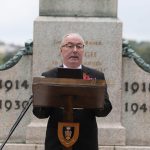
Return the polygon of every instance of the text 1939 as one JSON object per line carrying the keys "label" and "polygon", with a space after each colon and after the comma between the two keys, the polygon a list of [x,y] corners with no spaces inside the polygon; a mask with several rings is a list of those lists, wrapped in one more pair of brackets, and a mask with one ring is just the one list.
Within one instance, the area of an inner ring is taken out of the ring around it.
{"label": "text 1939", "polygon": [[1,110],[5,109],[6,111],[7,112],[13,109],[16,110],[20,109],[24,109],[28,102],[29,101],[24,101],[14,100],[16,101],[6,100],[4,101],[0,100],[0,108]]}

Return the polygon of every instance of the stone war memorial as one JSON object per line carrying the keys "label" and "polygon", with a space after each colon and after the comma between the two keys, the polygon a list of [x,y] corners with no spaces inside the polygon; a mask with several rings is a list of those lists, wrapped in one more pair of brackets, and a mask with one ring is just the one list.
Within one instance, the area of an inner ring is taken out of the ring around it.
{"label": "stone war memorial", "polygon": [[[34,20],[33,43],[25,46],[25,48],[22,52],[22,56],[16,65],[7,68],[9,64],[5,66],[7,69],[0,69],[0,145],[3,143],[11,128],[24,108],[32,94],[32,85],[33,77],[40,77],[42,72],[46,71],[61,64],[61,59],[59,55],[59,46],[62,36],[68,33],[76,32],[83,36],[86,44],[83,64],[87,66],[92,67],[104,72],[108,88],[109,96],[113,106],[111,113],[107,117],[101,118],[97,118],[98,128],[98,136],[99,150],[150,150],[150,70],[150,66],[147,64],[148,71],[143,70],[137,62],[137,55],[127,57],[127,55],[123,55],[122,26],[122,22],[118,19],[117,14],[118,0],[68,0],[40,0],[39,7],[39,16]],[[32,113],[32,104],[4,147],[3,150],[44,150],[44,144],[47,121],[47,119],[37,119]],[[33,50],[32,53],[24,53],[25,50]]]}

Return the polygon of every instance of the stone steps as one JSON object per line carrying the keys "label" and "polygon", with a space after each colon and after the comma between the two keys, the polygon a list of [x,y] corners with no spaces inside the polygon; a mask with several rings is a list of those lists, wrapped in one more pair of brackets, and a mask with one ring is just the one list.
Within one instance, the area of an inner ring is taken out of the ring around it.
{"label": "stone steps", "polygon": [[4,150],[44,150],[44,145],[40,144],[23,144],[19,143],[17,144],[13,143],[9,143],[5,145],[3,149]]}
{"label": "stone steps", "polygon": [[[3,149],[4,150],[44,150],[44,145],[42,144],[21,144],[17,143],[19,144],[12,143],[8,143],[8,145],[7,143]],[[99,150],[115,150],[113,149],[118,150],[150,150],[150,146],[99,146]],[[1,142],[0,144],[1,146]]]}

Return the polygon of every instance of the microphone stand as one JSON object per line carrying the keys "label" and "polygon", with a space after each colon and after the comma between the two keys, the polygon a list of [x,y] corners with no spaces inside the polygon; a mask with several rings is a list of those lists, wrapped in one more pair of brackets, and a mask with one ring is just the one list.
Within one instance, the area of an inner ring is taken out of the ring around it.
{"label": "microphone stand", "polygon": [[33,95],[31,95],[31,96],[28,101],[28,102],[25,107],[20,114],[18,118],[14,124],[9,132],[8,136],[6,138],[0,147],[0,150],[2,150],[5,145],[14,131],[21,120],[31,105],[33,101],[32,99]]}

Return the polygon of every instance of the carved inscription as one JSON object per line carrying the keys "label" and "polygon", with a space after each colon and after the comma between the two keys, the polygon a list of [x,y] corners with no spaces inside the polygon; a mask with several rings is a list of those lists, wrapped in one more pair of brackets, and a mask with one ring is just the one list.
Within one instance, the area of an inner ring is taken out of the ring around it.
{"label": "carved inscription", "polygon": [[1,100],[0,98],[0,107],[1,111],[3,109],[5,109],[6,113],[7,112],[13,109],[14,110],[22,109],[25,108],[26,104],[27,106],[28,101],[24,100],[25,101],[17,100],[14,101],[10,100],[6,99],[8,100]]}
{"label": "carved inscription", "polygon": [[86,61],[85,60],[84,65],[89,66],[93,66],[95,68],[99,66],[101,66],[101,62],[99,61]]}
{"label": "carved inscription", "polygon": [[[150,92],[150,83],[143,82],[141,83],[136,82],[128,83],[130,82],[125,82],[124,85],[124,89],[127,95],[127,93],[130,93],[132,98],[133,95],[137,96],[135,95],[140,92],[143,93]],[[144,103],[141,99],[141,102],[128,102],[125,103],[125,107],[124,108],[125,112],[131,112],[133,115],[137,113],[138,112],[147,113],[145,112],[150,112],[150,104],[147,104],[144,100]],[[138,96],[137,99],[139,101]],[[144,97],[143,97],[144,99],[146,98]]]}
{"label": "carved inscription", "polygon": [[[94,45],[99,46],[97,45],[102,45],[102,41],[92,40],[85,40],[85,45]],[[54,45],[60,45],[61,41],[55,40],[54,41]]]}
{"label": "carved inscription", "polygon": [[149,91],[150,93],[150,83],[143,82],[143,83],[134,82],[130,83],[129,82],[125,82],[124,87],[125,85],[125,90],[126,92],[130,92],[130,90],[132,94],[134,94],[138,92],[145,92]]}
{"label": "carved inscription", "polygon": [[15,88],[17,90],[22,88],[27,89],[29,88],[29,85],[27,80],[21,81],[17,80],[13,81],[9,80],[4,81],[0,80],[0,90],[5,89],[6,92],[8,92],[12,89]]}
{"label": "carved inscription", "polygon": [[85,57],[88,58],[96,58],[97,54],[96,51],[85,51],[84,54]]}
{"label": "carved inscription", "polygon": [[102,41],[90,40],[86,40],[85,43],[87,45],[102,45]]}
{"label": "carved inscription", "polygon": [[[4,90],[6,93],[7,94],[9,95],[9,91],[10,92],[13,90],[18,90],[22,89],[24,90],[28,90],[29,86],[29,82],[26,80],[21,81],[19,80],[13,80],[15,81],[9,80],[4,80],[6,81],[0,80],[0,91]],[[22,109],[25,108],[26,104],[27,106],[28,101],[26,100],[22,100],[18,99],[12,100],[12,98],[10,98],[4,99],[0,98],[0,110],[5,110],[7,112],[13,109],[14,110]]]}
{"label": "carved inscription", "polygon": [[[150,108],[148,108],[147,104],[143,103],[144,104],[132,103],[125,103],[125,112],[130,112],[131,110],[132,114],[136,114],[139,110],[140,111],[144,113],[148,111],[149,111],[150,112]],[[148,109],[149,109],[149,110],[148,110]]]}

